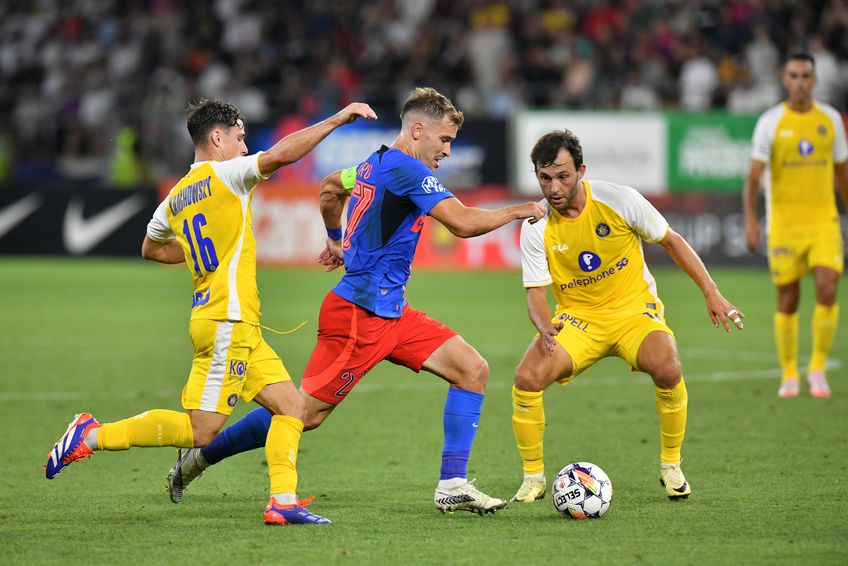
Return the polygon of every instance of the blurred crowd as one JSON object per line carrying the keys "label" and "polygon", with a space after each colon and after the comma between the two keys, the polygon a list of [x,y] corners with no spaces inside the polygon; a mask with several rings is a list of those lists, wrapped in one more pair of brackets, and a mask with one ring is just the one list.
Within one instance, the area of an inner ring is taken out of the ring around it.
{"label": "blurred crowd", "polygon": [[104,160],[113,167],[110,182],[127,184],[181,172],[192,157],[183,111],[188,99],[205,94],[233,101],[252,123],[277,122],[289,114],[317,120],[354,99],[369,102],[382,116],[396,116],[399,104],[414,84],[432,85],[451,96],[468,117],[504,118],[523,107],[704,111],[722,107],[734,112],[759,112],[782,98],[778,69],[787,52],[803,47],[815,55],[819,82],[814,96],[845,110],[848,81],[848,2],[841,0],[313,0],[306,2],[264,0],[34,0],[0,3],[0,178],[8,178],[14,166],[19,177],[55,174],[83,177],[104,175]]}

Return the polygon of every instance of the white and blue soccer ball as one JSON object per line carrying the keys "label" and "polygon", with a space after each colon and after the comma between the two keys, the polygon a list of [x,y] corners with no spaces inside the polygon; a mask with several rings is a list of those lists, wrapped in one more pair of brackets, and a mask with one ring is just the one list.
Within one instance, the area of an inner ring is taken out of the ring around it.
{"label": "white and blue soccer ball", "polygon": [[577,519],[598,518],[604,515],[609,509],[613,494],[613,485],[606,473],[597,465],[587,462],[576,462],[566,466],[558,473],[552,485],[551,492],[552,501],[555,508],[560,514],[567,518]]}

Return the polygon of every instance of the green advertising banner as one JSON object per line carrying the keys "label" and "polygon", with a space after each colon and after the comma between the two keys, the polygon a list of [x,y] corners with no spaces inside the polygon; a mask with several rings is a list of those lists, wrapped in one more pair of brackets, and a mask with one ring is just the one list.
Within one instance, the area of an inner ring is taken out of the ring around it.
{"label": "green advertising banner", "polygon": [[668,128],[668,180],[670,192],[675,193],[698,192],[742,192],[743,185],[750,163],[751,140],[757,119],[757,115],[736,115],[718,112],[701,114],[677,113],[666,113]]}

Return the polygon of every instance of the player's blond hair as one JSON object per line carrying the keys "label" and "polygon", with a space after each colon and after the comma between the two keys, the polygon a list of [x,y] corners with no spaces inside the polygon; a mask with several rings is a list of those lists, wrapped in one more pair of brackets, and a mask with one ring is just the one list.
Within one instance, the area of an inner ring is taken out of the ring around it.
{"label": "player's blond hair", "polygon": [[418,112],[441,121],[446,115],[459,129],[464,121],[464,116],[462,112],[458,110],[448,98],[431,87],[418,87],[412,91],[407,99],[400,114],[401,120],[404,120],[407,115],[412,112]]}

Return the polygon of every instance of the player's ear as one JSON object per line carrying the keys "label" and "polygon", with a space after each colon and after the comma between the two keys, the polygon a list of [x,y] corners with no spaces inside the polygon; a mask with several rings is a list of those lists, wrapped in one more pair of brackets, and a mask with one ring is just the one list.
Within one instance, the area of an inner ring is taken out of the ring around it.
{"label": "player's ear", "polygon": [[578,167],[577,172],[577,180],[580,181],[584,177],[586,169],[586,164],[584,163]]}
{"label": "player's ear", "polygon": [[417,141],[423,136],[424,128],[424,122],[417,120],[411,123],[411,134],[413,139]]}
{"label": "player's ear", "polygon": [[222,134],[221,130],[217,128],[214,128],[210,131],[208,139],[209,143],[212,147],[221,147],[222,138]]}

